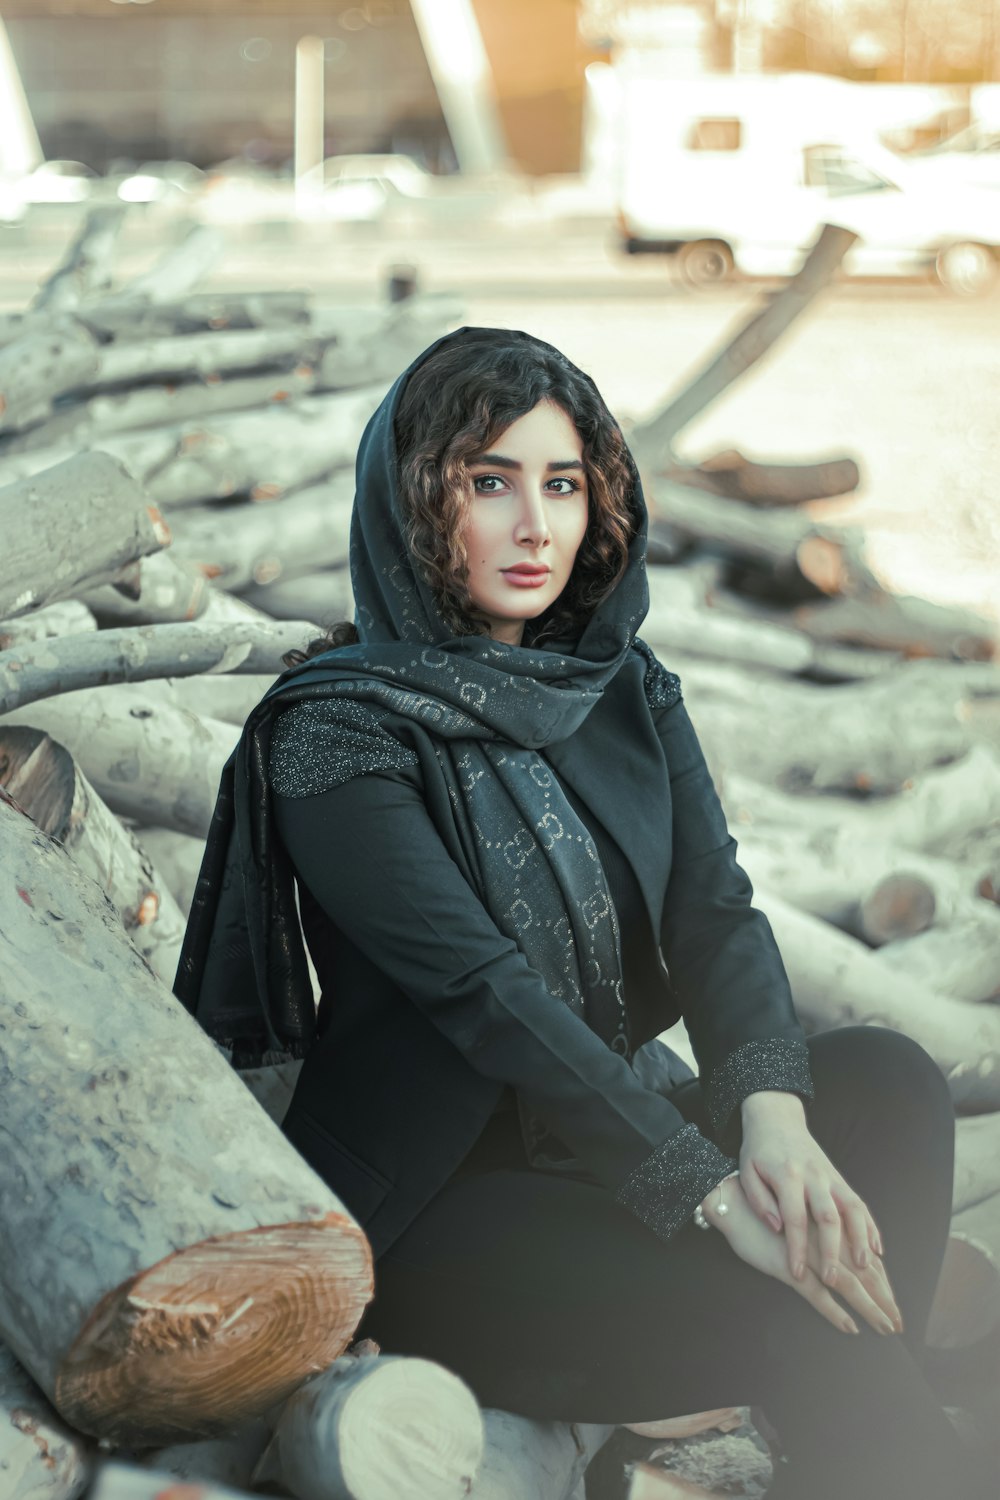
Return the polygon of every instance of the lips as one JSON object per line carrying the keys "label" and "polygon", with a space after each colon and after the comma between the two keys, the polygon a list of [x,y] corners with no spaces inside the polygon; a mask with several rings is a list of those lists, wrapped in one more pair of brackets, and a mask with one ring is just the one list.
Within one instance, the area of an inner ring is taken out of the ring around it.
{"label": "lips", "polygon": [[547,565],[542,565],[526,564],[522,563],[506,569],[500,570],[507,574],[515,574],[527,576],[547,576],[551,570]]}
{"label": "lips", "polygon": [[513,587],[524,589],[540,588],[548,581],[551,571],[549,567],[542,565],[521,564],[511,568],[501,570],[502,575]]}

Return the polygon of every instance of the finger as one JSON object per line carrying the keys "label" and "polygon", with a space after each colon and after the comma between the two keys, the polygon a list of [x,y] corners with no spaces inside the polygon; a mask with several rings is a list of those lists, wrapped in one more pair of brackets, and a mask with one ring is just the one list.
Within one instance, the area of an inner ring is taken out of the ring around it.
{"label": "finger", "polygon": [[836,1300],[819,1279],[811,1268],[807,1268],[802,1281],[792,1283],[794,1290],[804,1297],[820,1314],[841,1331],[858,1334],[860,1330],[854,1320]]}
{"label": "finger", "polygon": [[852,1258],[855,1266],[862,1268],[868,1264],[872,1253],[880,1254],[881,1239],[875,1222],[863,1200],[844,1184],[842,1191],[832,1190],[834,1199],[838,1203],[847,1236],[851,1246]]}
{"label": "finger", "polygon": [[876,1256],[868,1268],[854,1273],[879,1306],[891,1318],[898,1333],[903,1331],[902,1315],[883,1264]]}
{"label": "finger", "polygon": [[782,1226],[778,1201],[771,1189],[753,1167],[745,1173],[741,1173],[740,1181],[748,1201],[758,1217],[769,1224],[772,1229],[780,1233]]}
{"label": "finger", "polygon": [[787,1247],[788,1266],[793,1277],[798,1283],[805,1277],[807,1269],[807,1235],[808,1217],[802,1181],[795,1174],[783,1178],[776,1184],[776,1188]]}
{"label": "finger", "polygon": [[822,1281],[829,1286],[837,1285],[841,1261],[842,1225],[840,1210],[830,1194],[818,1188],[811,1188],[809,1194],[809,1206],[812,1217],[816,1224],[818,1237],[819,1274]]}
{"label": "finger", "polygon": [[881,1307],[876,1299],[862,1282],[861,1276],[868,1273],[858,1273],[845,1270],[842,1275],[837,1287],[838,1293],[851,1308],[880,1333],[888,1334],[896,1331],[893,1320],[887,1311]]}

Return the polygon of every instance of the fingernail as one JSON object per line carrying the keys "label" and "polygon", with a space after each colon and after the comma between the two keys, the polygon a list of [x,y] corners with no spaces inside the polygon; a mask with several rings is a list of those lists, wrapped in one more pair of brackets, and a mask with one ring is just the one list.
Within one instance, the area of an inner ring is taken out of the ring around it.
{"label": "fingernail", "polygon": [[801,1261],[797,1261],[793,1267],[793,1276],[797,1279],[801,1280],[804,1276],[805,1272],[805,1264]]}
{"label": "fingernail", "polygon": [[888,1317],[884,1317],[881,1331],[887,1334],[890,1334],[896,1332],[893,1322]]}
{"label": "fingernail", "polygon": [[776,1232],[780,1232],[781,1228],[781,1223],[777,1215],[771,1213],[766,1214],[767,1221]]}
{"label": "fingernail", "polygon": [[828,1266],[823,1273],[823,1279],[826,1284],[831,1285],[836,1281],[837,1275],[837,1266]]}
{"label": "fingernail", "polygon": [[845,1330],[854,1334],[859,1334],[860,1330],[852,1318],[846,1317],[842,1326],[843,1326]]}
{"label": "fingernail", "polygon": [[866,1251],[861,1250],[855,1253],[856,1264],[861,1268],[865,1268],[868,1264],[868,1256]]}

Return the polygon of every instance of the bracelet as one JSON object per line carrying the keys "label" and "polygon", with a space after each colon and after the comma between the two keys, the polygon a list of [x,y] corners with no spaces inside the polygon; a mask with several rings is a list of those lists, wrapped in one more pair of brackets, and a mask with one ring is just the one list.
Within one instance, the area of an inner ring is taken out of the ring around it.
{"label": "bracelet", "polygon": [[[728,1206],[724,1203],[722,1190],[724,1183],[734,1176],[739,1176],[739,1168],[726,1175],[717,1185],[720,1189],[720,1201],[716,1212],[721,1216],[729,1212]],[[701,1203],[695,1209],[692,1216],[694,1222],[700,1229],[709,1230],[712,1226],[704,1215]]]}

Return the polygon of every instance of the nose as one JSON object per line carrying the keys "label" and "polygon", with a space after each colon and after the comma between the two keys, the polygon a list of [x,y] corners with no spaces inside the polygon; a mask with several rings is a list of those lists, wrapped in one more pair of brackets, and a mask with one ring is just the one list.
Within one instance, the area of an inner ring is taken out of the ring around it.
{"label": "nose", "polygon": [[526,493],[520,506],[514,529],[514,540],[518,545],[538,547],[548,545],[552,539],[544,503],[540,495]]}

